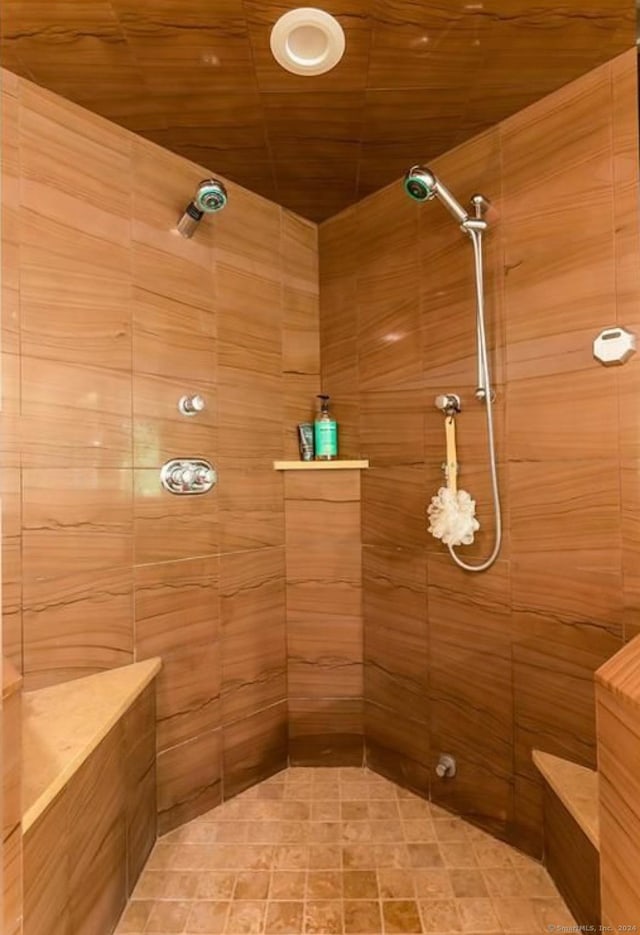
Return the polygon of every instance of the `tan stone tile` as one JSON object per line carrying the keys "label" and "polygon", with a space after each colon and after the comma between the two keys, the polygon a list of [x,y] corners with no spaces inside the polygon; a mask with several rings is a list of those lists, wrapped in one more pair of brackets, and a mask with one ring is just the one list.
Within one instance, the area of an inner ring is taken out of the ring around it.
{"label": "tan stone tile", "polygon": [[462,931],[467,932],[492,932],[500,929],[500,924],[495,912],[491,898],[461,898],[456,901],[458,910],[462,923]]}
{"label": "tan stone tile", "polygon": [[310,819],[312,803],[307,801],[300,801],[292,800],[282,802],[282,818],[287,821],[306,821]]}
{"label": "tan stone tile", "polygon": [[153,901],[136,900],[132,900],[126,908],[120,920],[116,930],[116,935],[135,935],[144,931],[145,927],[154,904]]}
{"label": "tan stone tile", "polygon": [[407,845],[389,844],[383,845],[375,845],[373,849],[374,850],[376,866],[380,868],[388,867],[393,868],[411,868],[411,859]]}
{"label": "tan stone tile", "polygon": [[154,847],[150,855],[146,865],[146,869],[168,869],[172,866],[176,847],[175,845],[165,843],[164,841],[158,841]]}
{"label": "tan stone tile", "polygon": [[203,899],[227,900],[231,898],[234,888],[236,875],[232,872],[224,871],[201,871],[196,873],[197,880],[196,893],[196,899]]}
{"label": "tan stone tile", "polygon": [[225,931],[225,924],[230,904],[229,902],[208,900],[204,901],[195,901],[191,903],[191,908],[186,925],[186,932],[192,935],[203,933],[207,935],[218,935]]}
{"label": "tan stone tile", "polygon": [[302,932],[304,903],[300,901],[269,902],[266,916],[265,933],[269,935],[298,935]]}
{"label": "tan stone tile", "polygon": [[284,792],[284,799],[309,800],[313,798],[313,785],[309,782],[303,782],[294,781],[285,783]]}
{"label": "tan stone tile", "polygon": [[563,929],[568,930],[576,927],[575,921],[561,898],[557,897],[552,899],[533,899],[532,901],[534,912],[538,920],[538,923],[542,931],[551,931],[551,926],[558,931]]}
{"label": "tan stone tile", "polygon": [[225,931],[231,935],[262,935],[264,928],[265,913],[267,903],[258,901],[234,901],[230,905]]}
{"label": "tan stone tile", "polygon": [[421,899],[444,900],[453,898],[453,888],[449,869],[426,869],[413,871],[413,883],[415,888],[416,896]]}
{"label": "tan stone tile", "polygon": [[441,843],[439,847],[445,867],[454,869],[457,868],[477,868],[478,863],[474,849],[467,844],[455,843]]}
{"label": "tan stone tile", "polygon": [[421,868],[425,868],[444,867],[444,862],[438,844],[434,843],[419,844],[411,843],[407,845],[411,866],[416,869]]}
{"label": "tan stone tile", "polygon": [[311,801],[311,819],[314,820],[330,821],[337,820],[341,817],[341,801],[329,801],[321,800],[321,801]]}
{"label": "tan stone tile", "polygon": [[182,844],[174,846],[171,861],[171,870],[197,870],[214,869],[220,861],[226,857],[226,848],[222,846],[199,844]]}
{"label": "tan stone tile", "polygon": [[370,830],[371,840],[376,843],[401,843],[405,840],[402,826],[399,821],[392,819],[383,819],[381,820],[370,820],[368,823]]}
{"label": "tan stone tile", "polygon": [[373,820],[392,819],[399,821],[400,816],[397,799],[393,798],[388,798],[384,799],[375,799],[368,802],[369,818]]}
{"label": "tan stone tile", "polygon": [[351,800],[344,800],[340,803],[341,811],[341,818],[345,821],[365,820],[369,818],[368,802],[359,800],[355,801]]}
{"label": "tan stone tile", "polygon": [[433,824],[437,840],[444,842],[466,842],[469,840],[468,831],[468,826],[464,821],[453,818],[442,819],[438,818],[433,820]]}
{"label": "tan stone tile", "polygon": [[343,902],[344,924],[344,931],[349,935],[359,933],[367,933],[371,935],[382,932],[380,909],[380,904],[376,901],[347,901]]}
{"label": "tan stone tile", "polygon": [[237,874],[233,895],[233,900],[263,900],[267,898],[270,884],[270,872],[266,871],[244,871]]}
{"label": "tan stone tile", "polygon": [[285,787],[283,783],[278,784],[266,785],[260,784],[257,788],[257,797],[259,800],[274,801],[280,800],[284,798],[284,793]]}
{"label": "tan stone tile", "polygon": [[506,868],[513,867],[510,850],[508,846],[496,841],[492,843],[480,843],[475,841],[472,845],[478,864],[482,869],[487,868]]}
{"label": "tan stone tile", "polygon": [[404,869],[383,868],[379,868],[377,874],[380,896],[381,899],[396,899],[413,898],[414,894],[413,876]]}
{"label": "tan stone tile", "polygon": [[279,869],[298,870],[307,868],[309,859],[309,848],[305,846],[287,845],[275,846],[273,854],[273,869]]}
{"label": "tan stone tile", "polygon": [[280,842],[280,836],[281,822],[275,820],[273,821],[259,821],[247,823],[248,827],[246,833],[246,843],[274,844]]}
{"label": "tan stone tile", "polygon": [[342,901],[306,901],[304,915],[304,932],[316,935],[341,935],[343,931]]}
{"label": "tan stone tile", "polygon": [[433,823],[430,819],[415,819],[410,821],[406,821],[402,823],[404,838],[407,842],[422,843],[427,843],[436,842],[436,835]]}
{"label": "tan stone tile", "polygon": [[493,899],[493,905],[501,927],[506,933],[524,933],[528,935],[536,930],[538,923],[538,917],[535,912],[533,904],[531,900],[519,897],[512,898],[502,897]]}
{"label": "tan stone tile", "polygon": [[377,857],[373,847],[361,844],[352,844],[343,846],[342,851],[342,860],[344,869],[375,869],[377,865]]}
{"label": "tan stone tile", "polygon": [[470,869],[454,869],[450,870],[450,877],[455,897],[488,897],[489,895],[482,873],[480,871],[469,868]]}
{"label": "tan stone tile", "polygon": [[520,889],[517,894],[510,893],[505,895],[519,895],[531,898],[535,897],[540,898],[557,899],[559,895],[554,884],[545,868],[532,862],[528,867],[518,867],[516,871],[521,883]]}
{"label": "tan stone tile", "polygon": [[311,900],[338,899],[342,898],[342,873],[338,870],[309,870],[307,875],[306,898]]}
{"label": "tan stone tile", "polygon": [[305,895],[306,885],[306,871],[302,870],[274,870],[271,875],[271,882],[269,894],[269,898],[273,900],[303,900]]}
{"label": "tan stone tile", "polygon": [[309,824],[301,821],[281,821],[278,826],[278,839],[279,843],[303,844],[308,842],[308,832]]}
{"label": "tan stone tile", "polygon": [[134,899],[191,899],[195,897],[199,875],[194,871],[144,870],[137,883],[134,892]]}
{"label": "tan stone tile", "polygon": [[166,935],[183,932],[189,913],[191,904],[188,902],[163,900],[165,901],[155,901],[152,908],[146,925],[145,932]]}
{"label": "tan stone tile", "polygon": [[517,871],[512,868],[486,868],[482,872],[490,896],[505,897],[526,896],[531,894],[526,892],[525,887]]}
{"label": "tan stone tile", "polygon": [[231,861],[227,866],[250,870],[270,870],[273,864],[275,847],[268,845],[238,845],[230,856]]}
{"label": "tan stone tile", "polygon": [[370,822],[366,821],[352,821],[350,820],[341,822],[341,841],[346,844],[353,843],[373,843],[371,832]]}
{"label": "tan stone tile", "polygon": [[339,797],[340,786],[338,780],[328,779],[318,781],[314,780],[313,787],[313,800],[328,800]]}
{"label": "tan stone tile", "polygon": [[309,849],[308,863],[309,869],[339,869],[342,865],[342,851],[340,845],[311,845]]}
{"label": "tan stone tile", "polygon": [[365,781],[369,778],[366,771],[361,767],[341,767],[339,770],[339,779],[342,784],[348,784],[354,782],[360,782]]}
{"label": "tan stone tile", "polygon": [[316,821],[307,823],[307,838],[309,844],[325,844],[338,843],[341,839],[341,823],[328,821]]}
{"label": "tan stone tile", "polygon": [[396,900],[394,901],[383,901],[382,906],[384,933],[421,933],[422,929],[418,907],[414,900]]}
{"label": "tan stone tile", "polygon": [[371,800],[386,801],[393,801],[395,805],[397,798],[395,792],[395,785],[382,777],[374,776],[367,776],[366,780],[368,792],[368,798]]}
{"label": "tan stone tile", "polygon": [[462,923],[458,913],[456,900],[419,900],[423,928],[425,933],[456,933],[462,931]]}
{"label": "tan stone tile", "polygon": [[398,804],[399,810],[403,820],[416,818],[427,819],[431,819],[432,815],[430,803],[427,801],[413,796],[409,799],[399,799]]}
{"label": "tan stone tile", "polygon": [[345,899],[378,899],[378,885],[376,872],[372,870],[367,870],[357,871],[342,871],[342,880]]}
{"label": "tan stone tile", "polygon": [[350,800],[364,800],[368,799],[368,785],[366,781],[361,780],[359,781],[351,781],[347,784],[342,786],[342,798]]}

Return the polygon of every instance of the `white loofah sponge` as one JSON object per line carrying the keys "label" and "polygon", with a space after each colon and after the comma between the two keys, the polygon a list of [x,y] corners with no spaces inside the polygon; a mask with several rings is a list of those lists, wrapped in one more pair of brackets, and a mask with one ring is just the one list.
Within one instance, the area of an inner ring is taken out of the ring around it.
{"label": "white loofah sponge", "polygon": [[428,530],[434,537],[451,546],[468,545],[474,542],[474,533],[481,527],[475,516],[475,502],[465,490],[454,492],[445,487],[441,487],[437,495],[433,497],[427,511],[430,522]]}

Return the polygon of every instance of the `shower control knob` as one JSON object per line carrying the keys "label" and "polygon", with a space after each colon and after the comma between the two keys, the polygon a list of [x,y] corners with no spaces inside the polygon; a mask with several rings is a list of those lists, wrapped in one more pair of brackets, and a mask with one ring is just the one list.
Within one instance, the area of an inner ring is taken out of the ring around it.
{"label": "shower control knob", "polygon": [[186,416],[193,416],[204,410],[206,405],[203,397],[199,395],[189,396],[186,395],[181,397],[178,403],[178,408],[181,413]]}
{"label": "shower control knob", "polygon": [[170,493],[184,495],[202,494],[208,492],[216,484],[217,478],[216,471],[210,463],[203,459],[174,459],[165,463],[161,470],[160,477],[162,486]]}
{"label": "shower control knob", "polygon": [[201,486],[213,483],[214,473],[211,468],[201,467],[195,470],[194,475],[194,483]]}

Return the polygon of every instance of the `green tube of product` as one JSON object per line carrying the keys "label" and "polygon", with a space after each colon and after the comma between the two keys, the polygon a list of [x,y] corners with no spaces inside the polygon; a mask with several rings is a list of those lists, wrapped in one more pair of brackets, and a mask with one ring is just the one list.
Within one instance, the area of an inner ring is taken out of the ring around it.
{"label": "green tube of product", "polygon": [[317,397],[322,402],[314,424],[315,460],[331,460],[337,458],[338,450],[338,425],[329,412],[329,395],[321,394]]}

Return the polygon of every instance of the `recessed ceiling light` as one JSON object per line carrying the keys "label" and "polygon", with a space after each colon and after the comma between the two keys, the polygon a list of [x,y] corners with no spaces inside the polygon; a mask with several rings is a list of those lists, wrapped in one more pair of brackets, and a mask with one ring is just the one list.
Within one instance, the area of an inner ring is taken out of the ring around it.
{"label": "recessed ceiling light", "polygon": [[272,29],[270,40],[271,50],[276,60],[283,68],[297,75],[319,75],[332,69],[342,58],[345,48],[345,37],[342,27],[334,17],[322,10],[314,8],[298,8],[288,12],[279,18]]}

